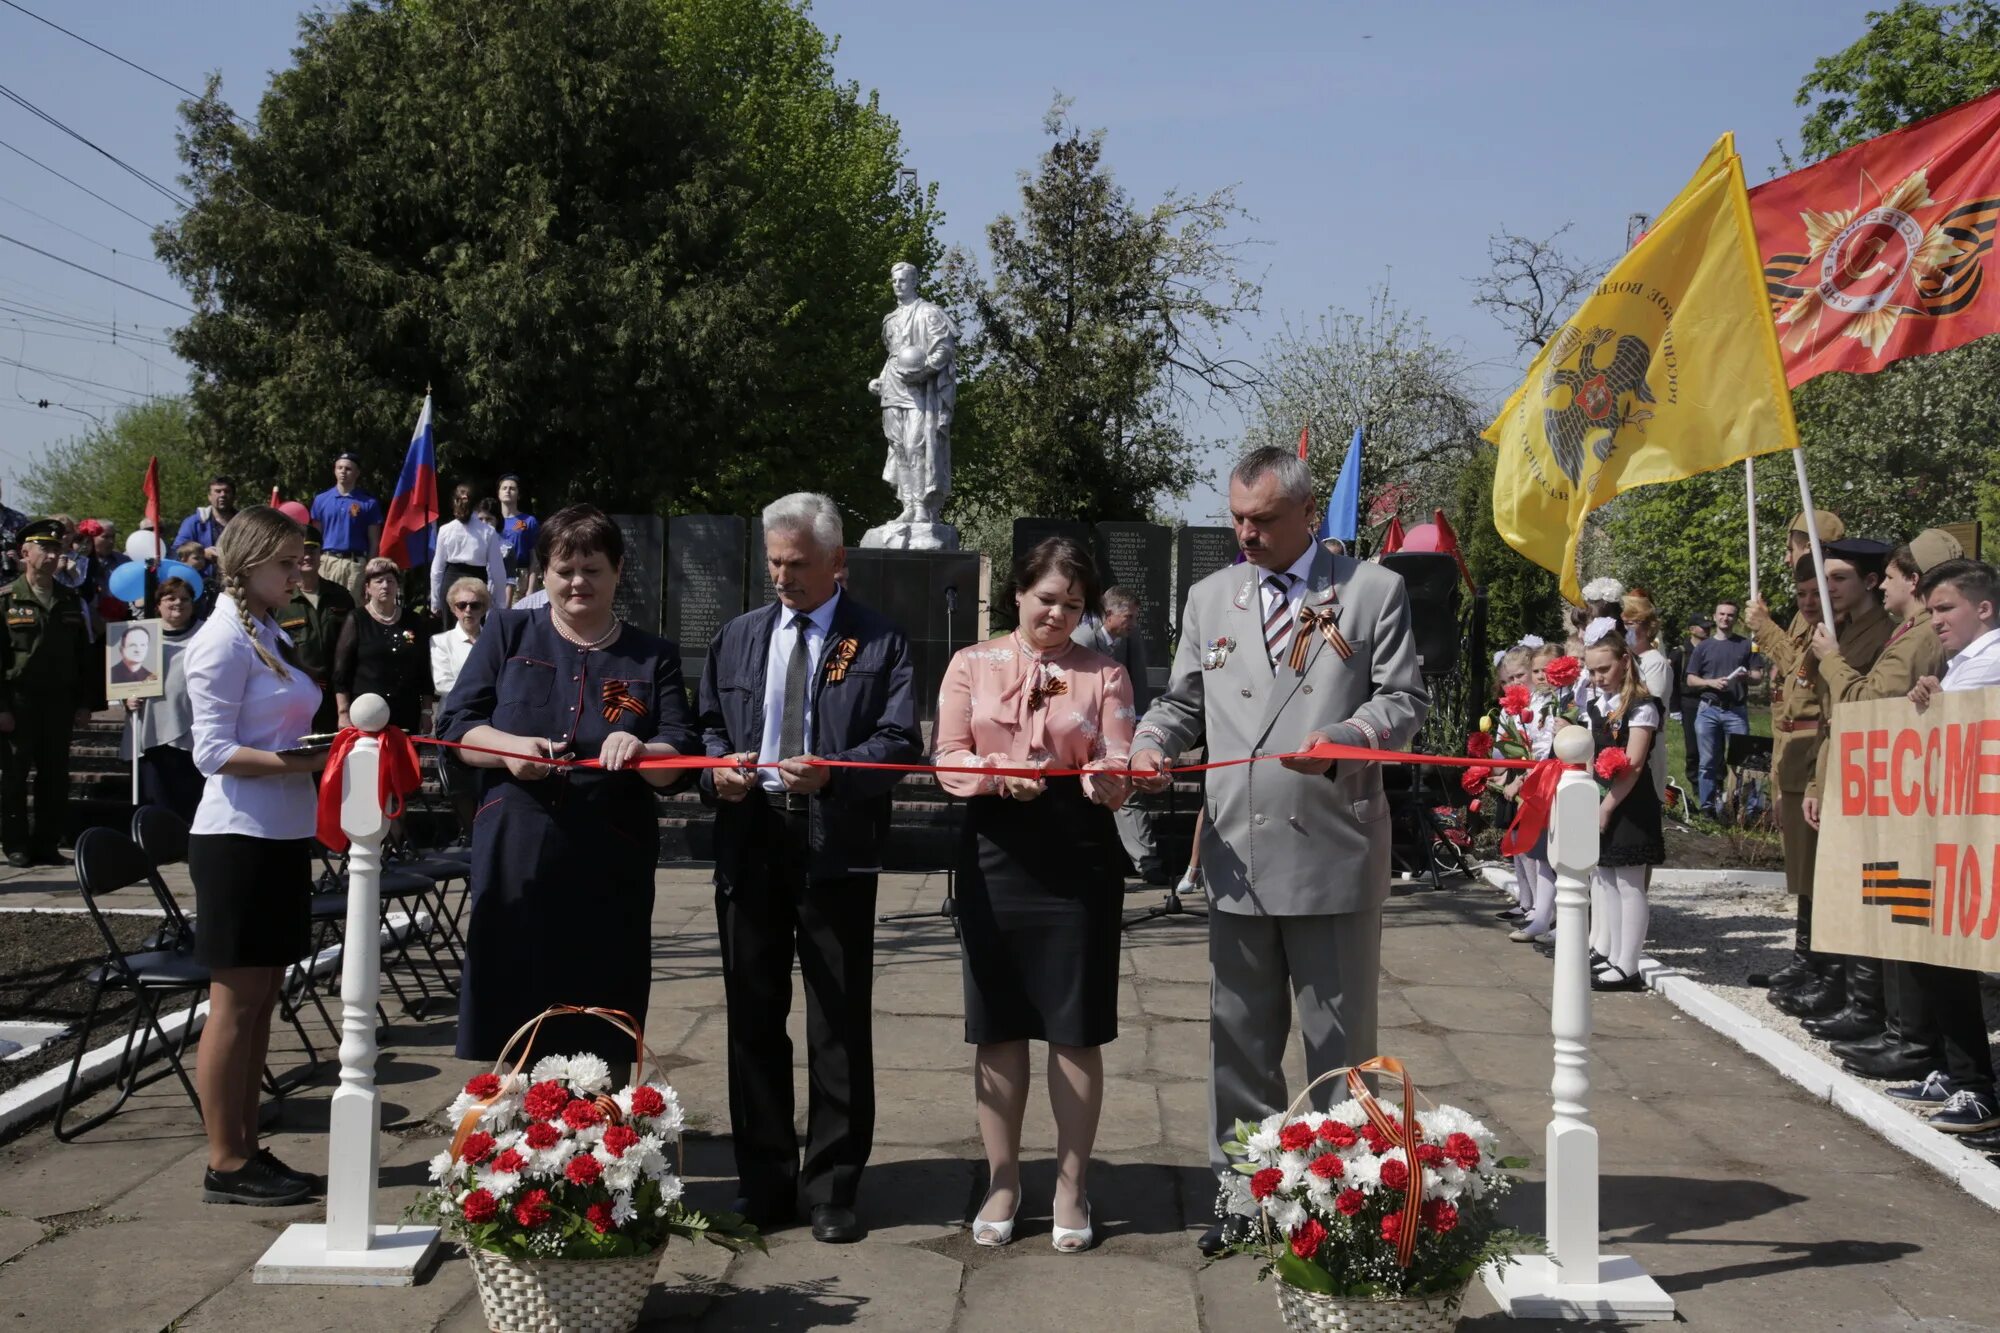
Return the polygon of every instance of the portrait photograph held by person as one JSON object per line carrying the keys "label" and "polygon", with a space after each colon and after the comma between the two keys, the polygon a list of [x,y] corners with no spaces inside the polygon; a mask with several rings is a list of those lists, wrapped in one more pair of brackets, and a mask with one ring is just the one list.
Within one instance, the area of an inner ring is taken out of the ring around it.
{"label": "portrait photograph held by person", "polygon": [[108,699],[115,700],[156,698],[164,693],[164,628],[160,619],[129,621],[107,627],[107,644],[105,691]]}

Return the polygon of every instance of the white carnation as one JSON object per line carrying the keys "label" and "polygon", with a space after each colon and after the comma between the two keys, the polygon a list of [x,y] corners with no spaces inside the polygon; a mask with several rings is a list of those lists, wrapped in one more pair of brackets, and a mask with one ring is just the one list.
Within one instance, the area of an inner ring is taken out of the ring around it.
{"label": "white carnation", "polygon": [[641,1164],[629,1151],[624,1158],[613,1159],[604,1166],[603,1177],[606,1187],[614,1191],[624,1190],[629,1191],[635,1188],[642,1174]]}
{"label": "white carnation", "polygon": [[1269,1167],[1276,1164],[1279,1152],[1279,1132],[1284,1122],[1282,1113],[1265,1119],[1247,1140],[1248,1158],[1261,1167]]}
{"label": "white carnation", "polygon": [[1381,1160],[1370,1154],[1364,1154],[1346,1160],[1346,1182],[1353,1187],[1368,1193],[1380,1188],[1381,1170]]}
{"label": "white carnation", "polygon": [[1265,1201],[1272,1225],[1281,1235],[1287,1236],[1307,1219],[1308,1213],[1304,1205],[1294,1200],[1274,1198]]}
{"label": "white carnation", "polygon": [[611,1219],[614,1226],[623,1226],[636,1219],[637,1213],[629,1189],[614,1190]]}
{"label": "white carnation", "polygon": [[432,1181],[442,1183],[454,1183],[465,1175],[465,1165],[461,1162],[455,1161],[448,1150],[436,1154],[429,1162],[429,1177]]}
{"label": "white carnation", "polygon": [[536,1083],[551,1081],[566,1082],[570,1079],[571,1057],[556,1055],[542,1057],[531,1069],[531,1082]]}
{"label": "white carnation", "polygon": [[586,1093],[594,1093],[608,1090],[611,1082],[609,1065],[600,1057],[589,1052],[570,1057],[568,1063],[568,1077],[575,1087]]}
{"label": "white carnation", "polygon": [[482,1179],[480,1184],[497,1198],[504,1198],[512,1193],[519,1185],[520,1174],[512,1172],[491,1172]]}
{"label": "white carnation", "polygon": [[658,1182],[662,1197],[663,1205],[670,1205],[679,1201],[684,1193],[684,1184],[677,1175],[668,1174],[660,1178]]}
{"label": "white carnation", "polygon": [[1357,1100],[1347,1099],[1330,1107],[1327,1118],[1358,1130],[1368,1119],[1365,1110]]}
{"label": "white carnation", "polygon": [[1307,1175],[1307,1160],[1301,1153],[1281,1153],[1278,1165],[1281,1172],[1279,1187],[1280,1192],[1290,1192],[1298,1188]]}

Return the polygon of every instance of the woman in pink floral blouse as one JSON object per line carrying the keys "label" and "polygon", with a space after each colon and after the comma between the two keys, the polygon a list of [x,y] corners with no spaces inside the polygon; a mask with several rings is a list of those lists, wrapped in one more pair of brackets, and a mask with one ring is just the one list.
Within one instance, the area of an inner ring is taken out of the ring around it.
{"label": "woman in pink floral blouse", "polygon": [[[1128,793],[1124,769],[1135,723],[1131,685],[1118,663],[1070,640],[1085,607],[1098,604],[1097,576],[1090,555],[1073,541],[1052,537],[1019,559],[1012,579],[1020,626],[1009,634],[955,654],[942,685],[935,737],[936,763],[969,771],[939,775],[945,790],[968,799],[956,884],[963,943],[967,1041],[977,1045],[975,1080],[979,1125],[989,1164],[990,1192],[974,1223],[974,1240],[987,1247],[1007,1244],[1020,1206],[1019,1148],[1029,1089],[1029,1040],[1049,1043],[1048,1090],[1057,1129],[1058,1174],[1051,1241],[1061,1253],[1088,1250],[1094,1241],[1084,1180],[1103,1102],[1102,1045],[1115,1039],[1123,862],[1112,814]],[[1083,776],[1020,777],[977,771],[998,768],[1086,770]]]}

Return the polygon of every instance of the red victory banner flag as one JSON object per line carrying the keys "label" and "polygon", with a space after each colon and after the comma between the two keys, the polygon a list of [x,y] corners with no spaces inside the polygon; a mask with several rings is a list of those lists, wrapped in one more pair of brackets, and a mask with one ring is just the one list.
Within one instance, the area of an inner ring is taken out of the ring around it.
{"label": "red victory banner flag", "polygon": [[1787,381],[1793,387],[1828,371],[1872,373],[1901,358],[1948,350],[2000,330],[2000,298],[1984,284],[2000,210],[2000,91],[1847,149],[1819,163],[1763,184],[1748,193],[1766,285],[1778,327]]}

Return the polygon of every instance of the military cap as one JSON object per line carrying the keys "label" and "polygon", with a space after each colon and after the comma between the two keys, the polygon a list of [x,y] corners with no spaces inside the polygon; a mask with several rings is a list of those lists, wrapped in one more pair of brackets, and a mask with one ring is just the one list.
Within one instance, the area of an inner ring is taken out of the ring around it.
{"label": "military cap", "polygon": [[321,530],[317,524],[309,522],[303,525],[303,545],[309,549],[320,549],[324,543]]}
{"label": "military cap", "polygon": [[59,545],[66,539],[65,527],[59,520],[52,518],[38,518],[24,525],[19,534],[19,539],[23,544],[34,543],[54,546]]}
{"label": "military cap", "polygon": [[[1845,524],[1838,515],[1825,509],[1814,509],[1819,538],[1822,543],[1840,540],[1845,536]],[[1808,529],[1804,512],[1799,512],[1793,516],[1788,526],[1788,532],[1806,533]]]}
{"label": "military cap", "polygon": [[1909,550],[1922,572],[1926,573],[1934,567],[1948,560],[1964,558],[1964,549],[1960,541],[1949,533],[1937,528],[1928,528],[1916,535],[1909,543]]}
{"label": "military cap", "polygon": [[1888,558],[1893,549],[1889,544],[1867,538],[1847,538],[1823,542],[1822,549],[1826,558],[1846,561],[1858,571],[1880,573],[1885,569]]}

